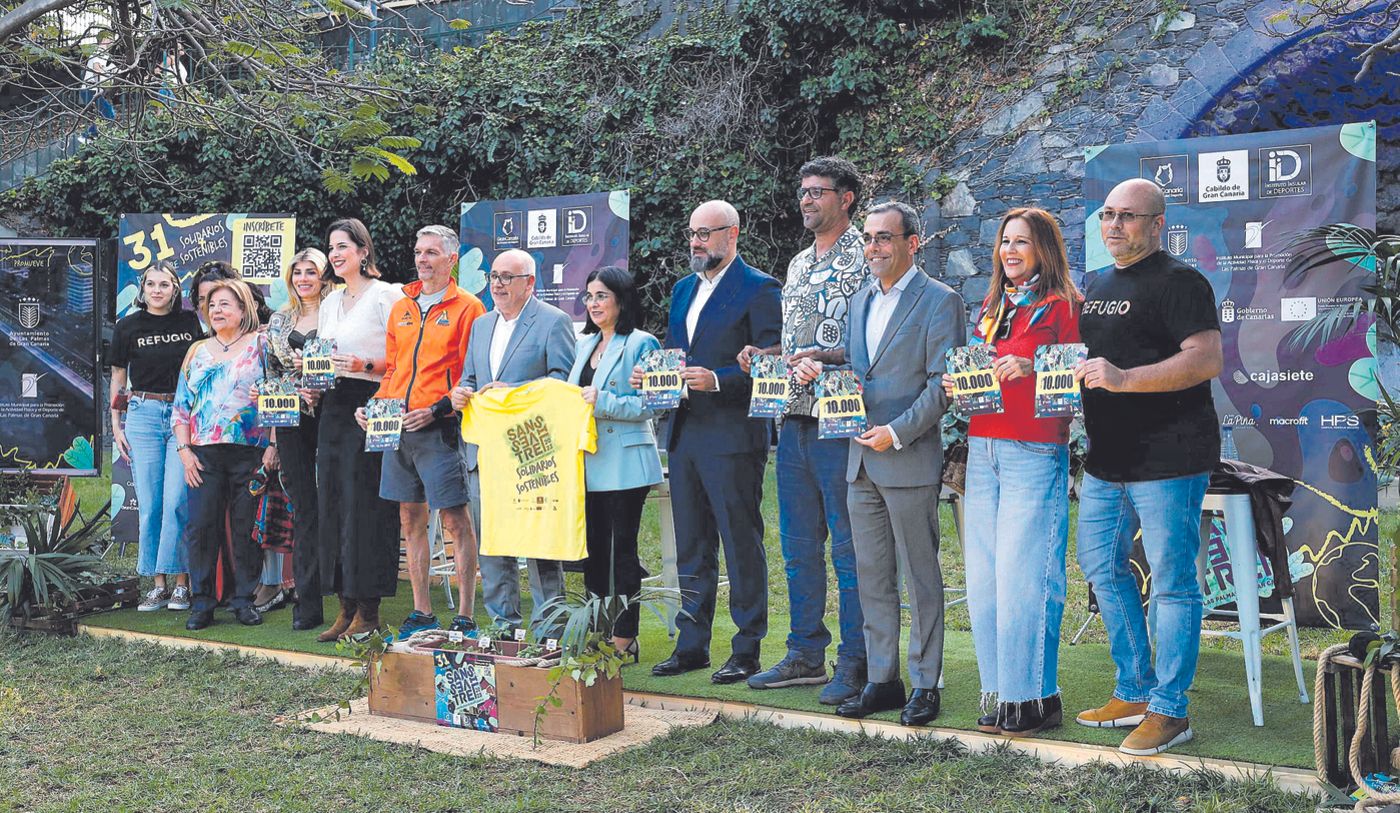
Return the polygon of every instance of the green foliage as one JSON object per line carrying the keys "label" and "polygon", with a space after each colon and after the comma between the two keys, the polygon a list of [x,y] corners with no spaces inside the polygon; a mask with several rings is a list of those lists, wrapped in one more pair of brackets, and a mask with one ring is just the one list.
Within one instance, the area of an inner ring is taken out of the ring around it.
{"label": "green foliage", "polygon": [[[287,211],[298,214],[302,245],[322,244],[326,225],[338,216],[357,216],[369,224],[387,279],[410,279],[412,234],[425,223],[456,223],[461,202],[631,188],[631,266],[641,282],[649,326],[662,323],[670,288],[684,264],[686,247],[679,234],[693,206],[712,197],[731,201],[744,218],[740,249],[747,262],[781,276],[789,258],[807,242],[792,195],[800,165],[815,155],[842,153],[869,175],[870,188],[917,202],[927,197],[939,152],[998,76],[1015,76],[1052,29],[1024,39],[1010,36],[1023,0],[987,4],[973,14],[938,0],[747,0],[692,12],[682,29],[649,36],[655,18],[603,0],[593,0],[577,10],[429,58],[417,53],[382,49],[363,67],[369,87],[402,90],[408,98],[389,103],[368,92],[359,106],[328,122],[313,100],[269,94],[268,105],[294,106],[301,138],[327,151],[349,152],[351,160],[318,162],[279,148],[256,127],[165,130],[152,120],[149,138],[115,151],[101,139],[5,200],[0,208],[25,208],[67,234],[114,234],[121,212]],[[257,54],[264,61],[300,59],[297,53]]]}
{"label": "green foliage", "polygon": [[103,570],[101,557],[95,552],[105,541],[109,523],[107,505],[89,519],[84,519],[79,511],[64,522],[52,501],[28,492],[32,497],[20,506],[6,508],[10,518],[25,531],[27,543],[25,551],[0,553],[0,623],[6,622],[16,613],[30,616],[50,610],[75,597],[80,589],[96,584]]}

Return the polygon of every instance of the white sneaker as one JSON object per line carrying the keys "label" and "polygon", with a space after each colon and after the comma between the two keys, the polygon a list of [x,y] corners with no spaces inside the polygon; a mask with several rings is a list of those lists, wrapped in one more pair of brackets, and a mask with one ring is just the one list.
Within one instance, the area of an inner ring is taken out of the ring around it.
{"label": "white sneaker", "polygon": [[166,608],[173,611],[186,611],[190,609],[191,603],[191,595],[189,587],[185,585],[178,585],[174,588]]}
{"label": "white sneaker", "polygon": [[169,603],[170,596],[167,592],[165,588],[156,586],[152,588],[146,595],[142,601],[138,606],[138,611],[143,612],[155,611],[165,608]]}

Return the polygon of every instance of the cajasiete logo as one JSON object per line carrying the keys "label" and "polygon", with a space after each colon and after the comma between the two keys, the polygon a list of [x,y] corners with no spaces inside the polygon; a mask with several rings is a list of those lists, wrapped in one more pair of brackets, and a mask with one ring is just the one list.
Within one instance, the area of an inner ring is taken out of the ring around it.
{"label": "cajasiete logo", "polygon": [[34,329],[40,324],[42,317],[40,303],[38,299],[27,297],[20,299],[18,305],[18,316],[21,327],[28,329]]}
{"label": "cajasiete logo", "polygon": [[1152,180],[1160,189],[1167,205],[1188,203],[1189,199],[1189,156],[1185,154],[1178,155],[1152,156],[1140,158],[1140,177]]}
{"label": "cajasiete logo", "polygon": [[1186,225],[1179,225],[1168,226],[1166,233],[1166,245],[1169,252],[1174,256],[1181,257],[1187,252],[1189,241],[1189,231]]}
{"label": "cajasiete logo", "polygon": [[1257,149],[1258,163],[1261,168],[1260,179],[1260,198],[1311,195],[1311,144],[1300,144]]}

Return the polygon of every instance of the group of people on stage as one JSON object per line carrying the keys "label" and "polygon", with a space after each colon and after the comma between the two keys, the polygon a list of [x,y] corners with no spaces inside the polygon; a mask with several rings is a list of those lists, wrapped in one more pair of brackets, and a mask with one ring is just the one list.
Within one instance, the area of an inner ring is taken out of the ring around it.
{"label": "group of people on stage", "polygon": [[[1209,383],[1222,366],[1214,297],[1206,278],[1161,250],[1165,201],[1153,181],[1133,179],[1114,187],[1098,215],[1101,236],[1115,263],[1078,290],[1055,218],[1037,207],[1009,210],[996,233],[990,288],[970,325],[962,297],[917,268],[923,229],[917,211],[899,201],[874,204],[856,227],[863,191],[860,172],[845,159],[824,156],[802,166],[796,200],[813,244],[792,259],[783,284],[739,256],[740,213],[719,199],[695,207],[686,230],[690,272],[674,286],[664,342],[643,331],[638,285],[622,268],[600,268],[587,277],[585,335],[576,339],[568,315],[535,297],[535,259],[520,249],[498,254],[488,276],[493,309],[454,283],[459,236],[443,225],[420,229],[413,249],[418,280],[400,288],[382,281],[366,226],[350,218],[330,226],[327,254],[307,248],[285,272],[289,303],[263,326],[253,289],[215,273],[194,286],[204,326],[181,308],[179,280],[170,266],[154,265],[142,274],[136,312],[119,322],[112,353],[114,391],[131,388],[117,447],[131,457],[141,514],[140,572],[156,579],[144,608],[190,609],[191,630],[211,624],[215,603],[213,570],[228,514],[235,577],[229,605],[243,625],[262,622],[254,597],[265,562],[249,539],[257,468],[280,468],[295,509],[295,629],[322,627],[322,595],[337,594],[341,608],[320,641],[380,629],[379,601],[395,592],[402,537],[415,606],[400,633],[439,627],[430,599],[428,511],[437,510],[454,545],[460,605],[448,628],[470,633],[477,569],[492,624],[523,624],[516,559],[477,555],[481,485],[477,446],[461,442],[459,412],[484,390],[552,377],[576,385],[597,421],[597,450],[585,455],[586,587],[598,596],[635,596],[642,586],[636,539],[646,492],[663,478],[658,449],[666,448],[682,600],[674,651],[651,671],[667,677],[709,667],[723,547],[735,633],[714,683],[744,682],[753,689],[822,684],[819,699],[847,718],[896,709],[905,725],[925,725],[939,715],[944,623],[938,510],[943,450],[939,426],[953,390],[944,354],[969,342],[994,347],[1004,410],[970,418],[963,545],[969,610],[981,684],[981,731],[1024,737],[1063,722],[1056,657],[1066,594],[1070,418],[1035,418],[1033,360],[1037,346],[1084,342],[1089,359],[1078,365],[1088,445],[1078,522],[1078,561],[1098,596],[1118,677],[1112,698],[1075,718],[1085,726],[1130,728],[1123,751],[1153,754],[1191,739],[1186,694],[1195,672],[1203,604],[1195,573],[1199,509],[1220,448]],[[767,633],[768,589],[761,499],[772,425],[748,416],[753,358],[764,353],[786,356],[793,379],[776,443],[779,529],[791,614],[785,657],[764,670],[759,647]],[[302,367],[301,348],[314,337],[336,340],[334,388],[303,391],[300,427],[258,428],[253,400],[263,375]],[[829,368],[849,369],[861,384],[869,429],[851,440],[820,437],[813,383]],[[681,405],[661,415],[641,397],[643,356],[661,347],[685,351]],[[407,399],[398,450],[365,453],[365,403],[373,397]],[[1153,573],[1155,654],[1128,561],[1138,529]],[[560,561],[528,561],[534,617],[564,590]],[[827,556],[836,574],[838,639],[833,673],[827,671]],[[614,646],[637,659],[637,604],[631,602],[612,630]],[[908,688],[901,679],[901,573],[909,597]]]}

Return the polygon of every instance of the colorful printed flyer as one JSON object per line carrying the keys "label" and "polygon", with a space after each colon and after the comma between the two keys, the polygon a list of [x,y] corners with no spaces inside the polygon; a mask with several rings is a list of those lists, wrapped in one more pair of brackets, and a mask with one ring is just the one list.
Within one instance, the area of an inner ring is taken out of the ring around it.
{"label": "colorful printed flyer", "polygon": [[854,373],[848,370],[835,370],[822,373],[815,382],[815,393],[817,400],[819,438],[824,439],[856,437],[867,430],[867,421],[862,395],[863,389]]}
{"label": "colorful printed flyer", "polygon": [[748,416],[755,418],[777,418],[783,415],[790,392],[790,370],[787,361],[780,355],[758,355],[753,358],[751,367],[752,389],[751,400]]}
{"label": "colorful printed flyer", "polygon": [[494,660],[490,657],[461,651],[437,650],[433,652],[434,667],[435,715],[440,725],[492,732],[498,731],[498,701]]}
{"label": "colorful printed flyer", "polygon": [[663,349],[650,352],[642,358],[643,379],[642,392],[645,405],[653,409],[674,409],[679,405],[683,389],[683,381],[680,371],[685,365],[685,355],[682,349]]}
{"label": "colorful printed flyer", "polygon": [[983,344],[950,348],[946,353],[948,374],[954,378],[953,405],[965,416],[1002,412],[1003,408],[1001,385],[993,369],[996,358],[996,351],[992,346]]}
{"label": "colorful printed flyer", "polygon": [[293,427],[300,425],[300,398],[297,393],[299,378],[295,373],[291,373],[265,379],[258,384],[257,415],[257,425],[261,427]]}
{"label": "colorful printed flyer", "polygon": [[1035,389],[1035,416],[1040,418],[1082,415],[1082,398],[1080,384],[1074,377],[1073,368],[1087,359],[1086,345],[1080,343],[1044,345],[1037,347],[1034,355]]}
{"label": "colorful printed flyer", "polygon": [[302,351],[302,371],[303,379],[302,386],[307,389],[324,391],[333,388],[335,380],[335,372],[331,356],[337,351],[336,340],[329,338],[316,338],[307,341]]}
{"label": "colorful printed flyer", "polygon": [[405,399],[381,399],[371,398],[366,405],[367,428],[365,450],[371,452],[393,451],[398,449],[406,405]]}

